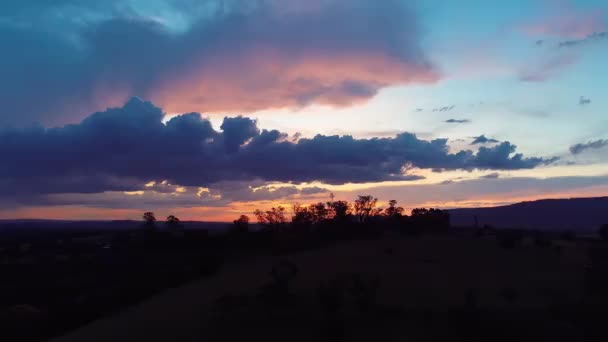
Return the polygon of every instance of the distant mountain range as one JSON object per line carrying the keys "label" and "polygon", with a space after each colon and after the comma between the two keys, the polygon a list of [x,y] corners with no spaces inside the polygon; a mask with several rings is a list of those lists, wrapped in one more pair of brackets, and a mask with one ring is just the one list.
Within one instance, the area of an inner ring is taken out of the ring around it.
{"label": "distant mountain range", "polygon": [[505,206],[483,208],[449,209],[452,226],[474,226],[476,216],[479,227],[488,224],[498,228],[514,228],[572,230],[580,232],[594,232],[603,224],[608,224],[608,197],[590,198],[551,199],[523,202]]}

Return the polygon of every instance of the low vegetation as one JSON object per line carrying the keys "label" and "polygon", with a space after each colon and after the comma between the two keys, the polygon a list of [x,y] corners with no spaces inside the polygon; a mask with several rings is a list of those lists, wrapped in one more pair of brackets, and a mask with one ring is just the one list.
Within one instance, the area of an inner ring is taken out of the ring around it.
{"label": "low vegetation", "polygon": [[[378,199],[370,195],[359,196],[353,203],[335,200],[306,205],[294,204],[291,210],[281,206],[253,212],[258,225],[252,224],[248,216],[242,215],[234,220],[232,228],[221,234],[210,235],[208,231],[188,229],[175,215],[169,215],[163,225],[158,222],[153,212],[143,213],[141,229],[91,234],[73,233],[31,240],[22,238],[0,241],[0,250],[3,262],[0,266],[4,280],[0,285],[0,322],[7,328],[0,331],[0,339],[10,341],[38,341],[62,333],[149,297],[169,287],[174,287],[194,279],[216,275],[227,260],[246,260],[254,255],[284,256],[303,251],[312,251],[344,242],[372,244],[376,241],[390,241],[394,238],[417,242],[430,236],[440,241],[448,236],[452,244],[464,238],[484,244],[488,240],[512,258],[535,249],[558,260],[566,260],[568,245],[583,244],[589,248],[589,257],[584,270],[585,295],[596,303],[608,302],[608,254],[605,241],[608,241],[608,225],[601,226],[598,232],[603,241],[583,241],[570,232],[554,233],[516,229],[499,229],[489,226],[451,229],[449,212],[438,209],[415,208],[409,215],[392,199],[386,208],[378,207]],[[390,279],[364,272],[355,272],[348,275],[331,277],[318,283],[310,295],[318,306],[322,330],[328,339],[339,340],[346,335],[345,315],[363,315],[369,318],[407,315],[404,310],[381,301],[383,286],[390,285]],[[307,301],[293,286],[300,277],[299,265],[285,259],[272,267],[269,282],[255,293],[227,294],[217,302],[230,316],[235,311],[261,305],[269,310],[293,310]],[[443,246],[433,246],[434,253],[403,258],[403,250],[389,244],[380,247],[377,254],[387,263],[405,262],[417,263],[429,272],[441,268],[446,258]],[[494,296],[506,305],[519,305],[527,300],[521,289],[506,281],[496,289]],[[481,311],[480,303],[484,295],[482,289],[470,287],[461,291],[462,309],[468,314]],[[556,303],[563,303],[560,293],[552,296]],[[573,311],[587,310],[584,304]]]}

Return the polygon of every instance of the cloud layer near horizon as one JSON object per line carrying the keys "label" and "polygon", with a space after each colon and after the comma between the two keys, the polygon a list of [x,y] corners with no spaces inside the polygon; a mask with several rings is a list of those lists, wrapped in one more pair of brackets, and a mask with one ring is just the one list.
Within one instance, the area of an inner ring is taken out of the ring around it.
{"label": "cloud layer near horizon", "polygon": [[[419,44],[420,34],[415,16],[399,1],[348,1],[316,0],[305,6],[296,1],[252,1],[246,6],[239,2],[206,0],[197,5],[212,5],[205,16],[195,16],[186,11],[180,13],[189,19],[186,30],[177,31],[165,22],[114,7],[119,1],[88,7],[75,12],[73,20],[78,23],[66,28],[48,23],[49,19],[36,17],[37,11],[65,18],[69,9],[82,3],[61,2],[53,3],[52,11],[42,6],[21,6],[17,1],[0,5],[5,14],[0,16],[0,38],[3,54],[0,64],[0,100],[4,106],[0,123],[18,124],[39,121],[52,124],[78,121],[78,114],[120,104],[133,95],[151,99],[169,112],[204,111],[208,112],[253,111],[275,108],[297,108],[314,103],[336,106],[347,106],[368,100],[384,87],[401,84],[435,82],[440,76]],[[192,13],[197,8],[193,2],[186,6]],[[68,20],[62,19],[60,23],[67,25]]]}
{"label": "cloud layer near horizon", "polygon": [[516,146],[506,141],[491,147],[480,147],[477,153],[466,149],[451,154],[447,139],[422,140],[410,133],[401,133],[389,138],[356,139],[350,136],[333,136],[317,135],[312,138],[289,139],[287,134],[274,130],[259,130],[256,120],[245,117],[225,118],[220,131],[216,131],[208,120],[195,113],[179,115],[163,123],[164,113],[152,103],[133,98],[123,106],[92,114],[78,124],[46,129],[40,126],[18,129],[0,129],[0,159],[12,161],[0,169],[0,192],[32,195],[50,193],[94,193],[108,191],[134,191],[143,189],[146,183],[165,180],[177,186],[194,187],[206,187],[226,181],[255,182],[286,182],[297,183],[317,181],[328,184],[336,184],[419,179],[420,176],[406,174],[412,168],[440,170],[477,169],[508,170],[532,168],[552,162],[556,159],[528,158],[515,153]]}

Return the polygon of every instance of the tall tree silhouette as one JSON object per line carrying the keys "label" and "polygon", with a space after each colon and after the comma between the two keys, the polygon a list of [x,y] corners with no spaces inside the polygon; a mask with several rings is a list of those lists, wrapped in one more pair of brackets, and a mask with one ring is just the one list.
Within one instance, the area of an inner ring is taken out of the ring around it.
{"label": "tall tree silhouette", "polygon": [[345,219],[351,214],[351,210],[352,210],[350,203],[346,201],[332,201],[328,203],[328,207],[331,209],[333,217],[336,220],[341,221]]}
{"label": "tall tree silhouette", "polygon": [[364,195],[366,196],[359,195],[357,200],[355,200],[355,206],[354,204],[355,213],[358,218],[360,223],[366,223],[370,216],[375,216],[378,212],[376,206],[378,199],[370,195]]}
{"label": "tall tree silhouette", "polygon": [[385,209],[385,215],[389,217],[399,217],[403,215],[404,209],[405,208],[399,207],[397,205],[397,201],[395,200],[389,200],[389,207]]}
{"label": "tall tree silhouette", "polygon": [[265,211],[260,211],[262,210],[257,209],[254,213],[258,222],[263,225],[269,227],[278,227],[283,225],[287,223],[285,208],[281,206],[278,207],[274,207],[269,210]]}
{"label": "tall tree silhouette", "polygon": [[293,225],[300,227],[308,227],[312,225],[315,221],[314,213],[311,209],[311,206],[300,205],[298,202],[293,205],[293,211],[294,215],[292,217],[292,221]]}

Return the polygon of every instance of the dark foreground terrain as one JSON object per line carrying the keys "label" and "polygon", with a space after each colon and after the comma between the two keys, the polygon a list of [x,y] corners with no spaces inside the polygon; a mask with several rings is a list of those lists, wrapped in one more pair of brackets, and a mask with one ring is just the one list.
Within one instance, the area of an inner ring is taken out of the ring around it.
{"label": "dark foreground terrain", "polygon": [[463,228],[419,229],[414,226],[360,224],[346,223],[336,225],[287,229],[279,227],[255,232],[236,230],[211,236],[204,230],[139,228],[131,231],[78,232],[70,231],[31,236],[5,236],[1,244],[0,341],[41,341],[57,335],[56,341],[233,341],[252,338],[270,341],[296,340],[361,341],[372,339],[402,341],[462,340],[501,341],[550,339],[557,340],[605,340],[605,330],[608,258],[607,245],[600,240],[576,238],[570,234]]}
{"label": "dark foreground terrain", "polygon": [[37,341],[73,329],[149,297],[160,291],[200,277],[214,274],[221,265],[219,250],[208,243],[209,239],[206,231],[183,231],[179,233],[113,230],[93,231],[48,230],[43,233],[29,234],[4,232],[0,245],[0,341]]}
{"label": "dark foreground terrain", "polygon": [[606,337],[604,321],[606,311],[602,297],[588,288],[588,249],[594,247],[594,242],[553,241],[550,246],[524,241],[516,247],[503,248],[492,236],[476,238],[443,235],[412,237],[388,233],[376,240],[342,242],[328,248],[280,256],[261,256],[253,260],[228,265],[216,276],[173,289],[108,319],[101,320],[54,341],[61,342],[86,341],[240,341],[253,338],[266,341],[370,341],[435,341],[439,340],[474,341],[531,341],[546,340],[569,341],[602,340]]}

